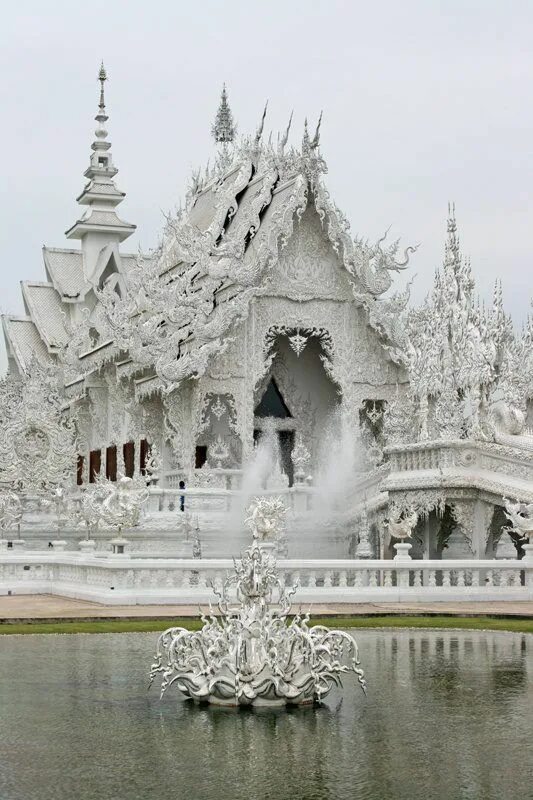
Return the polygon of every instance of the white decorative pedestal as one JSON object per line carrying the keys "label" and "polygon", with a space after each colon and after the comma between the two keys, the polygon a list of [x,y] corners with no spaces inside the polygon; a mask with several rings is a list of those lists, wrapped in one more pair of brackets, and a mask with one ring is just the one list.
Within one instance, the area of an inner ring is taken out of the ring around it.
{"label": "white decorative pedestal", "polygon": [[510,536],[507,531],[503,530],[501,534],[500,538],[496,546],[495,559],[517,559],[517,551]]}
{"label": "white decorative pedestal", "polygon": [[57,551],[62,551],[66,550],[68,544],[67,541],[63,540],[52,540],[53,549]]}
{"label": "white decorative pedestal", "polygon": [[125,552],[127,548],[130,543],[128,540],[120,536],[110,540],[111,550],[109,557],[129,557],[129,553]]}
{"label": "white decorative pedestal", "polygon": [[459,528],[455,528],[450,535],[447,541],[445,550],[442,557],[448,559],[465,559],[472,558],[473,554],[468,541],[465,535]]}
{"label": "white decorative pedestal", "polygon": [[523,563],[532,564],[533,566],[533,544],[529,543],[522,546],[525,553],[523,559],[522,558]]}
{"label": "white decorative pedestal", "polygon": [[25,547],[25,540],[21,539],[16,539],[12,540],[12,546],[13,550],[23,550]]}
{"label": "white decorative pedestal", "polygon": [[305,513],[308,509],[308,492],[307,487],[304,483],[300,482],[293,486],[293,507],[295,513]]}
{"label": "white decorative pedestal", "polygon": [[358,534],[358,543],[355,552],[355,557],[363,559],[372,558],[373,554],[372,548],[369,536],[369,528],[366,508],[364,508],[361,515]]}
{"label": "white decorative pedestal", "polygon": [[161,498],[164,493],[162,489],[158,488],[155,484],[150,487],[150,492],[148,502],[148,510],[156,513],[161,511]]}
{"label": "white decorative pedestal", "polygon": [[393,557],[395,561],[408,561],[412,560],[408,552],[412,549],[412,544],[407,542],[401,542],[394,545],[394,550],[395,548],[397,554]]}
{"label": "white decorative pedestal", "polygon": [[89,539],[80,540],[78,544],[79,550],[84,554],[89,555],[94,553],[96,548],[96,541]]}

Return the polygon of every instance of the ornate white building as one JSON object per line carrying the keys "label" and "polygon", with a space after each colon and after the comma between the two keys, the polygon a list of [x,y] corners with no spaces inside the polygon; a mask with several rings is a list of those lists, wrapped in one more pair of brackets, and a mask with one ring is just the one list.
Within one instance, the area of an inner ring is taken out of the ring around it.
{"label": "ornate white building", "polygon": [[[436,275],[433,292],[421,308],[409,308],[409,289],[391,294],[394,274],[406,270],[414,247],[403,249],[382,237],[375,245],[354,236],[325,186],[326,165],[320,151],[320,122],[311,134],[306,123],[300,148],[289,145],[291,122],[275,143],[263,139],[264,114],[255,135],[237,139],[225,89],[212,131],[218,151],[214,166],[193,175],[183,208],[167,218],[158,248],[146,255],[123,252],[123,244],[136,228],[116,214],[125,194],[117,188],[104,99],[105,72],[102,66],[96,135],[78,202],[83,209],[65,237],[80,240],[77,248],[43,247],[45,281],[21,282],[26,316],[2,318],[10,369],[2,388],[2,484],[32,497],[66,483],[64,459],[58,459],[59,432],[73,437],[59,450],[70,459],[72,491],[83,492],[100,474],[115,482],[118,474],[145,475],[149,453],[157,452],[157,477],[152,480],[148,532],[174,528],[180,496],[212,535],[211,553],[225,554],[221,512],[232,507],[254,458],[254,445],[267,428],[279,443],[279,486],[303,529],[313,519],[330,485],[321,472],[325,449],[339,448],[338,479],[348,478],[332,553],[385,556],[391,552],[385,520],[413,508],[419,515],[412,555],[493,557],[504,526],[503,496],[533,502],[533,438],[527,428],[533,417],[533,323],[518,337],[503,309],[500,284],[491,309],[478,305],[470,264],[461,256],[454,213],[450,210],[443,268]],[[321,539],[320,529],[314,539],[300,539],[300,555]],[[357,454],[356,465],[340,457],[347,443]],[[16,400],[24,392],[32,396],[33,407]],[[328,439],[333,414],[338,429]]]}

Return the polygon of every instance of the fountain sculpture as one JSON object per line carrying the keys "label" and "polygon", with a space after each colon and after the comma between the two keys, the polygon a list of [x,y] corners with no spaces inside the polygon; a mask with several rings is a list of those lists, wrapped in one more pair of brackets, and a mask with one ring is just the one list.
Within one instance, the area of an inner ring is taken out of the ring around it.
{"label": "fountain sculpture", "polygon": [[357,644],[350,634],[321,625],[309,626],[309,614],[297,613],[290,622],[291,598],[297,587],[287,591],[277,571],[275,554],[284,508],[280,498],[255,498],[246,521],[252,530],[252,542],[235,565],[235,571],[225,579],[221,592],[213,587],[218,599],[219,617],[210,609],[210,613],[200,615],[204,626],[198,631],[189,631],[181,627],[170,628],[160,635],[150,675],[150,686],[158,672],[162,673],[161,696],[174,682],[180,691],[194,700],[229,706],[266,706],[303,705],[322,700],[334,685],[341,685],[340,675],[353,671],[364,691],[366,684],[359,660]]}

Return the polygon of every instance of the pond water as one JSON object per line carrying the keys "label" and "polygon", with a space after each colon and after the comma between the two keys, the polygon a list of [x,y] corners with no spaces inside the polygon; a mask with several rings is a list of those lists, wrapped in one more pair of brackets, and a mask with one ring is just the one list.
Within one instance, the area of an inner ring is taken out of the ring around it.
{"label": "pond water", "polygon": [[488,632],[355,630],[369,684],[366,698],[353,680],[345,678],[345,690],[332,692],[322,706],[288,711],[255,711],[198,707],[170,690],[160,702],[156,686],[147,692],[147,675],[157,634],[0,636],[0,799],[7,800],[216,800],[340,800],[356,798],[378,800],[506,800],[533,798],[533,636]]}

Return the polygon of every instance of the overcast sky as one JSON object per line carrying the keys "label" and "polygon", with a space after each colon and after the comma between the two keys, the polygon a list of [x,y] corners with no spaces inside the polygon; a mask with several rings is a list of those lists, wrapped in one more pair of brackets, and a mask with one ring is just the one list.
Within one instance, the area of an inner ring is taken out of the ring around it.
{"label": "overcast sky", "polygon": [[403,0],[352,2],[337,0],[201,0],[112,0],[30,2],[2,3],[1,40],[2,182],[0,209],[2,311],[21,314],[20,279],[44,280],[41,246],[73,246],[63,236],[80,212],[74,200],[84,183],[98,97],[97,72],[102,58],[108,71],[106,98],[118,187],[128,194],[118,213],[138,226],[137,235],[126,242],[126,251],[155,245],[162,223],[162,212],[173,208],[183,195],[192,168],[205,163],[214,152],[210,132],[223,80],[227,84],[230,103],[241,133],[254,130],[266,99],[270,99],[267,128],[281,129],[294,108],[293,136],[300,140],[305,115],[313,123],[323,108],[322,151],[330,168],[327,180],[332,196],[351,221],[353,233],[374,239],[388,227],[407,244],[421,242],[409,275],[416,274],[413,296],[417,301],[426,294],[443,253],[447,203],[455,200],[463,251],[470,256],[480,292],[488,299],[495,277],[502,276],[506,305],[519,325],[526,318],[533,292],[533,2],[516,0]]}

